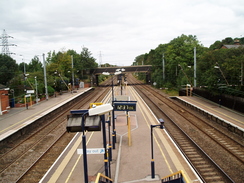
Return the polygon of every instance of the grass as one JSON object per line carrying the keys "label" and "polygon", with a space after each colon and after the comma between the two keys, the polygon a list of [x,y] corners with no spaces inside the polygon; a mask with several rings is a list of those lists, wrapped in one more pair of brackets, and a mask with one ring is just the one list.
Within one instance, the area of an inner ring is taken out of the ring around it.
{"label": "grass", "polygon": [[163,92],[169,95],[170,96],[179,96],[179,91],[178,90],[170,89],[162,89],[162,93]]}

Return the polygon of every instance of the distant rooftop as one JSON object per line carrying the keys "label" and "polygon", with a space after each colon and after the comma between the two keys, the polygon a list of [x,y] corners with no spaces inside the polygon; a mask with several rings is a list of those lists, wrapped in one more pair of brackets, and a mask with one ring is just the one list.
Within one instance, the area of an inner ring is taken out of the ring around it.
{"label": "distant rooftop", "polygon": [[223,45],[222,48],[226,48],[229,49],[233,48],[244,47],[244,45],[241,45],[239,40],[236,39],[233,45]]}
{"label": "distant rooftop", "polygon": [[224,47],[228,49],[242,47],[244,47],[244,45],[223,45],[222,48]]}

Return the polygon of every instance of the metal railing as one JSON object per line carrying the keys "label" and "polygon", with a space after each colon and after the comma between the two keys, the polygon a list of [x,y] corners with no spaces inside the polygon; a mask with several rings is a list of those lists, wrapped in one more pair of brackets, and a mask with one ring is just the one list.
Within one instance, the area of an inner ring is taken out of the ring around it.
{"label": "metal railing", "polygon": [[95,183],[111,183],[114,181],[112,179],[100,173],[99,172],[96,178]]}
{"label": "metal railing", "polygon": [[189,182],[183,171],[184,170],[181,170],[172,174],[162,178],[161,181],[163,183],[168,183],[172,182],[177,183],[175,182],[184,183],[189,183]]}

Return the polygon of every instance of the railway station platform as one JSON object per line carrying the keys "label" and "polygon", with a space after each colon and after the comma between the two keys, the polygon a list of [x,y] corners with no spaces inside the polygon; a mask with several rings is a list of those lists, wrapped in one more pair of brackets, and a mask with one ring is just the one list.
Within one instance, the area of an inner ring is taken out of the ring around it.
{"label": "railway station platform", "polygon": [[[158,124],[158,119],[153,115],[148,107],[138,95],[132,87],[128,86],[122,93],[129,97],[131,101],[137,101],[136,107],[136,111],[129,112],[130,126],[131,136],[128,135],[128,119],[125,112],[119,111],[115,111],[116,119],[116,140],[115,149],[112,149],[112,161],[110,161],[110,175],[114,182],[120,183],[149,182],[161,182],[161,178],[182,170],[189,182],[201,182],[199,178],[179,151],[164,129],[153,128],[153,150],[155,166],[155,178],[151,178],[151,161],[152,151],[150,139],[151,131],[150,126]],[[40,182],[45,183],[49,182],[52,183],[66,182],[71,183],[84,182],[83,169],[83,155],[77,153],[77,149],[82,149],[82,133],[79,132],[52,166],[47,172]],[[0,141],[6,136],[18,129],[27,121],[60,105],[90,89],[91,88],[83,88],[72,94],[68,93],[54,97],[28,108],[14,108],[7,114],[0,116]],[[225,108],[200,100],[194,97],[179,97],[180,99],[193,104],[198,107],[223,118],[228,116],[232,119],[238,119],[237,123],[243,124],[244,120],[243,116],[238,114],[238,118],[232,115],[237,115],[230,111],[227,113]],[[98,173],[104,174],[104,154],[88,154],[88,173],[90,182],[94,182]],[[102,141],[102,136],[101,132],[86,132],[87,144],[87,148],[95,148],[99,149],[103,146]],[[120,95],[120,87],[114,87],[115,97]],[[107,138],[109,140],[109,130],[107,126]],[[109,120],[109,116],[106,114],[106,120]],[[223,116],[219,116],[222,112]],[[112,142],[108,140],[108,144]],[[128,143],[131,139],[131,144]]]}
{"label": "railway station platform", "polygon": [[89,88],[81,88],[78,90],[76,90],[72,93],[68,92],[61,95],[57,95],[56,97],[49,97],[48,100],[45,100],[33,105],[28,107],[28,109],[25,107],[19,107],[11,108],[8,113],[0,116],[0,141],[1,141],[5,138],[21,128],[30,120],[36,117],[36,116],[45,115],[46,111],[52,110],[56,107],[65,103],[69,100],[70,100],[76,97],[89,90],[91,89]]}
{"label": "railway station platform", "polygon": [[178,97],[171,97],[180,101],[185,105],[189,107],[193,108],[206,115],[210,118],[223,126],[224,126],[244,137],[244,114],[238,112],[225,107],[205,99],[200,97],[194,96],[193,97],[187,96],[180,96]]}
{"label": "railway station platform", "polygon": [[[151,140],[151,125],[159,124],[158,121],[144,102],[137,94],[133,88],[129,86],[123,94],[130,98],[131,101],[137,101],[136,106],[136,111],[130,111],[128,116],[127,116],[125,111],[115,111],[116,119],[116,138],[115,149],[112,149],[112,154],[111,161],[109,161],[109,177],[116,183],[131,183],[138,182],[142,183],[151,182],[161,182],[161,178],[182,170],[189,182],[201,182],[199,178],[195,173],[186,160],[175,146],[165,130],[158,128],[153,128],[153,149],[150,142]],[[66,182],[71,183],[84,182],[83,167],[83,156],[77,152],[78,148],[80,152],[82,148],[82,133],[78,132],[73,140],[66,148],[66,149],[44,176],[40,182],[43,183],[53,183],[51,182],[61,183]],[[98,173],[105,175],[104,169],[104,158],[103,154],[91,154],[87,154],[88,174],[89,182],[95,182]],[[87,132],[86,135],[87,142],[86,144],[88,149],[100,149],[103,145],[101,132]],[[152,148],[153,152],[155,165],[155,176],[153,179],[151,172]],[[121,94],[119,88],[115,87],[115,97]],[[107,139],[109,138],[109,128],[106,126]],[[106,120],[109,120],[109,116],[106,114]],[[106,141],[109,145],[110,140]],[[128,118],[129,118],[130,123],[128,123]]]}

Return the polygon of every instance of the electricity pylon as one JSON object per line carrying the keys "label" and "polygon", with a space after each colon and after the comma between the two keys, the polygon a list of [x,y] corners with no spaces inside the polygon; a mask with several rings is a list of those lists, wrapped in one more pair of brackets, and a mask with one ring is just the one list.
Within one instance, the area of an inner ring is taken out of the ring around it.
{"label": "electricity pylon", "polygon": [[11,56],[9,55],[14,53],[10,53],[9,48],[9,46],[17,46],[14,44],[8,44],[8,38],[14,38],[11,36],[7,35],[6,31],[5,30],[4,28],[2,36],[1,35],[0,39],[2,39],[2,46],[1,44],[2,48],[2,54],[7,54],[5,55]]}

